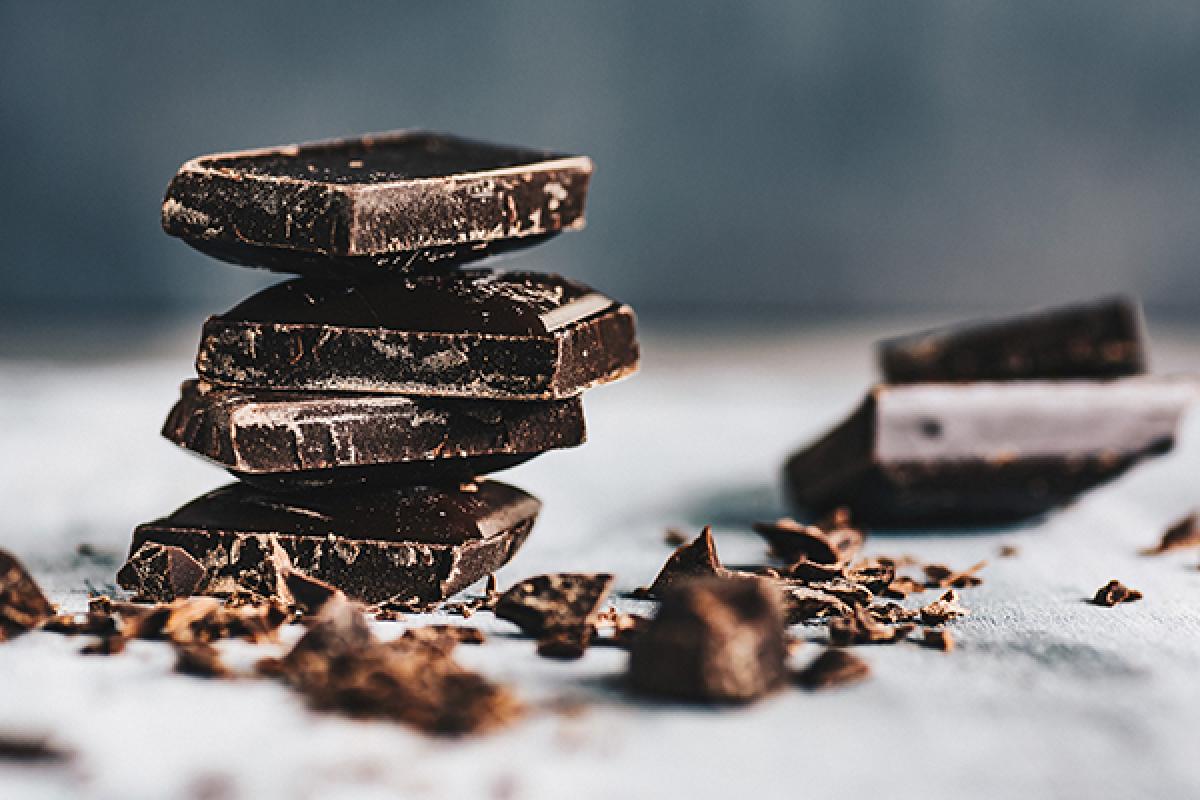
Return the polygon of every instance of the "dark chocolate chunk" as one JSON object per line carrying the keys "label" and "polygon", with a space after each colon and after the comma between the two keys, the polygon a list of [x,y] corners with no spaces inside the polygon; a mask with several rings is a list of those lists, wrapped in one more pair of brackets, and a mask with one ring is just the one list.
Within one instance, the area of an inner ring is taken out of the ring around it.
{"label": "dark chocolate chunk", "polygon": [[927,564],[922,568],[926,578],[926,588],[971,588],[981,584],[982,580],[977,573],[988,565],[986,561],[980,561],[965,570],[956,570],[941,564]]}
{"label": "dark chocolate chunk", "polygon": [[420,636],[405,637],[385,643],[376,640],[360,610],[342,597],[326,604],[307,633],[283,659],[260,662],[259,673],[277,676],[305,695],[315,708],[341,711],[355,716],[392,718],[429,732],[458,734],[481,731],[506,724],[520,714],[521,705],[509,691],[460,666],[451,656],[443,638],[433,643]]}
{"label": "dark chocolate chunk", "polygon": [[538,654],[548,657],[567,659],[582,657],[595,631],[595,619],[600,606],[608,594],[614,579],[612,574],[556,573],[529,578],[516,584],[497,598],[492,608],[496,616],[514,623],[526,634],[538,639]]}
{"label": "dark chocolate chunk", "polygon": [[805,688],[816,689],[834,688],[859,682],[867,678],[870,673],[869,665],[851,652],[835,647],[828,647],[803,670],[796,674],[796,681]]}
{"label": "dark chocolate chunk", "polygon": [[384,283],[354,285],[306,279],[288,281],[265,290],[205,323],[196,364],[199,376],[214,384],[263,389],[422,395],[504,400],[562,399],[635,372],[639,358],[633,310],[581,284],[553,275],[464,270],[444,275],[421,275]]}
{"label": "dark chocolate chunk", "polygon": [[1142,600],[1144,595],[1141,591],[1127,587],[1119,581],[1114,579],[1098,590],[1092,601],[1094,605],[1112,607],[1120,603],[1127,603]]}
{"label": "dark chocolate chunk", "polygon": [[1144,458],[1171,450],[1180,418],[1195,396],[1195,389],[1182,381],[1133,378],[1107,382],[951,384],[875,387],[858,410],[825,437],[791,457],[784,470],[794,502],[815,512],[847,505],[858,522],[895,526],[948,525],[1013,521],[1051,510],[1086,490],[1114,478]]}
{"label": "dark chocolate chunk", "polygon": [[1142,315],[1139,304],[1131,298],[1113,297],[1076,305],[1040,310],[1011,317],[962,323],[880,342],[877,351],[885,382],[896,384],[928,382],[1111,378],[1145,373],[1146,363]]}
{"label": "dark chocolate chunk", "polygon": [[175,671],[181,673],[201,677],[220,678],[228,676],[232,673],[222,660],[219,652],[213,645],[203,642],[195,642],[175,645],[176,660]]}
{"label": "dark chocolate chunk", "polygon": [[219,463],[239,478],[265,488],[298,490],[331,485],[366,483],[397,486],[432,483],[457,483],[525,461],[546,450],[580,445],[586,437],[581,399],[523,402],[373,395],[321,394],[216,387],[196,380],[183,384],[181,398],[168,417],[162,432],[167,439]]}
{"label": "dark chocolate chunk", "polygon": [[893,625],[882,623],[867,607],[855,606],[851,614],[831,619],[828,627],[831,644],[839,646],[862,644],[881,644],[894,643],[904,639],[916,628],[912,624],[904,623]]}
{"label": "dark chocolate chunk", "polygon": [[204,156],[185,162],[170,184],[162,208],[163,229],[209,255],[232,263],[289,272],[333,276],[371,276],[437,262],[448,266],[539,242],[560,231],[581,228],[592,165],[588,158],[475,141],[432,132],[400,131],[354,138]]}
{"label": "dark chocolate chunk", "polygon": [[954,589],[950,589],[936,600],[920,609],[920,618],[922,623],[926,625],[942,625],[949,621],[970,613],[958,603],[958,596]]}
{"label": "dark chocolate chunk", "polygon": [[286,587],[292,598],[294,605],[307,614],[317,614],[326,603],[336,596],[342,594],[340,590],[326,582],[293,570],[289,570],[283,576]]}
{"label": "dark chocolate chunk", "polygon": [[721,578],[689,580],[666,591],[659,613],[632,645],[628,677],[633,688],[644,693],[702,701],[743,702],[755,699],[777,687],[785,677],[784,662],[787,650],[784,632],[784,620],[777,589],[757,578]]}
{"label": "dark chocolate chunk", "polygon": [[1164,532],[1160,541],[1156,546],[1141,550],[1142,555],[1155,555],[1176,550],[1200,547],[1200,518],[1197,514],[1193,513],[1173,524]]}
{"label": "dark chocolate chunk", "polygon": [[715,543],[710,526],[706,526],[695,540],[676,549],[667,560],[652,584],[646,592],[649,596],[660,597],[676,585],[700,577],[728,577],[729,571],[721,565],[715,549]]}
{"label": "dark chocolate chunk", "polygon": [[835,564],[850,560],[862,547],[865,537],[861,531],[847,524],[838,524],[825,529],[817,525],[806,525],[786,517],[770,523],[765,522],[755,523],[752,528],[767,540],[774,554],[785,561],[792,563],[802,558],[822,564]]}
{"label": "dark chocolate chunk", "polygon": [[303,496],[275,495],[241,484],[226,486],[194,500],[166,518],[139,526],[134,533],[133,550],[150,541],[181,547],[206,566],[213,581],[228,577],[241,580],[259,564],[272,536],[283,549],[295,569],[337,587],[354,598],[374,603],[396,596],[438,601],[472,584],[508,561],[528,536],[541,505],[537,499],[510,486],[491,480],[458,488],[412,487],[393,489],[314,492]]}
{"label": "dark chocolate chunk", "polygon": [[55,615],[55,610],[37,584],[21,564],[8,552],[0,549],[0,642],[6,641],[35,628]]}
{"label": "dark chocolate chunk", "polygon": [[139,599],[154,602],[169,602],[179,597],[185,597],[200,593],[206,578],[206,571],[203,565],[182,548],[150,542],[137,549],[117,574],[117,581],[120,586],[136,593]]}
{"label": "dark chocolate chunk", "polygon": [[33,763],[38,762],[53,762],[66,761],[71,754],[48,737],[31,733],[24,733],[0,730],[0,764],[7,762]]}
{"label": "dark chocolate chunk", "polygon": [[922,645],[929,648],[939,650],[945,652],[949,652],[953,650],[955,645],[954,639],[951,633],[944,628],[926,628],[923,633]]}

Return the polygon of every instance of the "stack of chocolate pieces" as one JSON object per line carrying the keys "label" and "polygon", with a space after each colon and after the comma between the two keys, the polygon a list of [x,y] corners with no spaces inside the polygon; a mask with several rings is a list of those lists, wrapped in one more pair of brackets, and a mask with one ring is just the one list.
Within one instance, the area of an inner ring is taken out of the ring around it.
{"label": "stack of chocolate pieces", "polygon": [[[146,560],[164,546],[186,550],[205,570],[197,591],[220,592],[260,582],[280,564],[333,584],[359,600],[438,600],[467,587],[507,562],[530,533],[541,503],[521,489],[478,477],[585,440],[581,391],[632,374],[639,364],[634,315],[629,307],[560,275],[496,271],[467,263],[543,241],[561,231],[583,227],[590,160],[416,131],[203,157],[185,163],[169,186],[163,208],[164,230],[219,260],[301,275],[267,289],[205,323],[196,364],[199,379],[187,382],[163,429],[164,437],[223,466],[240,479],[134,531],[131,559],[144,547]],[[127,588],[145,591],[133,568],[125,570]]]}
{"label": "stack of chocolate pieces", "polygon": [[887,526],[956,525],[1011,522],[1045,512],[1118,475],[1145,458],[1171,450],[1182,415],[1196,396],[1192,381],[1148,378],[1144,327],[1138,303],[1119,296],[1001,319],[966,323],[884,341],[877,347],[884,383],[872,388],[858,409],[826,436],[791,457],[785,468],[786,486],[797,505],[817,515],[847,506],[857,522]]}

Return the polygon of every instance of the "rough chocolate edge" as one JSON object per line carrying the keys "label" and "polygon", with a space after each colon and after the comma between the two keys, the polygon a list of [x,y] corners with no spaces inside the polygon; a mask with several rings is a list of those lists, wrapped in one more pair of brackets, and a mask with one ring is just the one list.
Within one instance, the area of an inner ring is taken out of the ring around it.
{"label": "rough chocolate edge", "polygon": [[602,312],[565,331],[561,339],[554,388],[556,396],[568,396],[576,394],[594,386],[617,381],[636,372],[640,361],[640,349],[637,338],[635,313],[630,306],[622,304]]}

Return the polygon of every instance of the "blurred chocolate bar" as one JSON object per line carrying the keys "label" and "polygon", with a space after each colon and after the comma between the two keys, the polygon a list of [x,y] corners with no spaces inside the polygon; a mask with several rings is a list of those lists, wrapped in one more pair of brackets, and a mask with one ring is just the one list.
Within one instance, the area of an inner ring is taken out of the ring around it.
{"label": "blurred chocolate bar", "polygon": [[186,382],[162,430],[165,437],[212,460],[244,480],[266,488],[282,490],[365,483],[380,485],[455,484],[526,461],[546,450],[580,445],[586,437],[581,399],[524,402],[369,395],[282,392],[215,387],[195,380]]}
{"label": "blurred chocolate bar", "polygon": [[475,269],[364,284],[297,279],[266,289],[205,324],[196,366],[201,377],[215,384],[267,389],[385,393],[527,400],[571,397],[591,386],[616,380],[636,370],[639,357],[633,310],[583,285],[559,276]]}
{"label": "blurred chocolate bar", "polygon": [[1145,378],[1108,381],[1031,382],[878,386],[870,392],[860,407],[828,435],[791,457],[785,466],[786,484],[796,504],[816,514],[848,506],[856,522],[883,526],[946,525],[1012,521],[1040,513],[1065,503],[1083,491],[1114,478],[1139,461],[1172,449],[1181,416],[1197,395],[1191,382]]}
{"label": "blurred chocolate bar", "polygon": [[1128,297],[1113,297],[1004,318],[967,322],[881,341],[876,350],[884,381],[891,384],[929,382],[1116,378],[1144,373],[1147,367],[1144,327],[1139,303]]}
{"label": "blurred chocolate bar", "polygon": [[592,165],[588,158],[481,142],[438,133],[400,131],[356,138],[203,156],[184,163],[169,185],[162,208],[163,229],[209,255],[228,262],[286,272],[334,277],[366,276],[435,263],[450,266],[495,253],[536,244],[561,231],[581,228]]}
{"label": "blurred chocolate bar", "polygon": [[[227,576],[237,582],[243,571],[259,569],[262,553],[280,545],[296,570],[336,586],[355,599],[374,603],[392,598],[438,601],[472,584],[507,563],[528,536],[541,506],[537,498],[503,483],[483,480],[460,489],[419,486],[379,490],[314,491],[301,497],[264,492],[242,483],[230,484],[191,501],[166,518],[138,526],[133,535],[131,555],[148,542],[181,548],[206,567],[211,582]],[[242,559],[244,551],[255,555]]]}

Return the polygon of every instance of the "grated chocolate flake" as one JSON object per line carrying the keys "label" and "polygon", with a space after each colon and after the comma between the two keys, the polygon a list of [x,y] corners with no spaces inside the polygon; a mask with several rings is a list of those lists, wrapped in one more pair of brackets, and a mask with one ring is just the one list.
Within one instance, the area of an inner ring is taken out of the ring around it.
{"label": "grated chocolate flake", "polygon": [[850,651],[835,647],[828,647],[805,668],[795,675],[795,680],[800,686],[810,689],[824,689],[850,685],[866,679],[870,673],[869,665]]}

